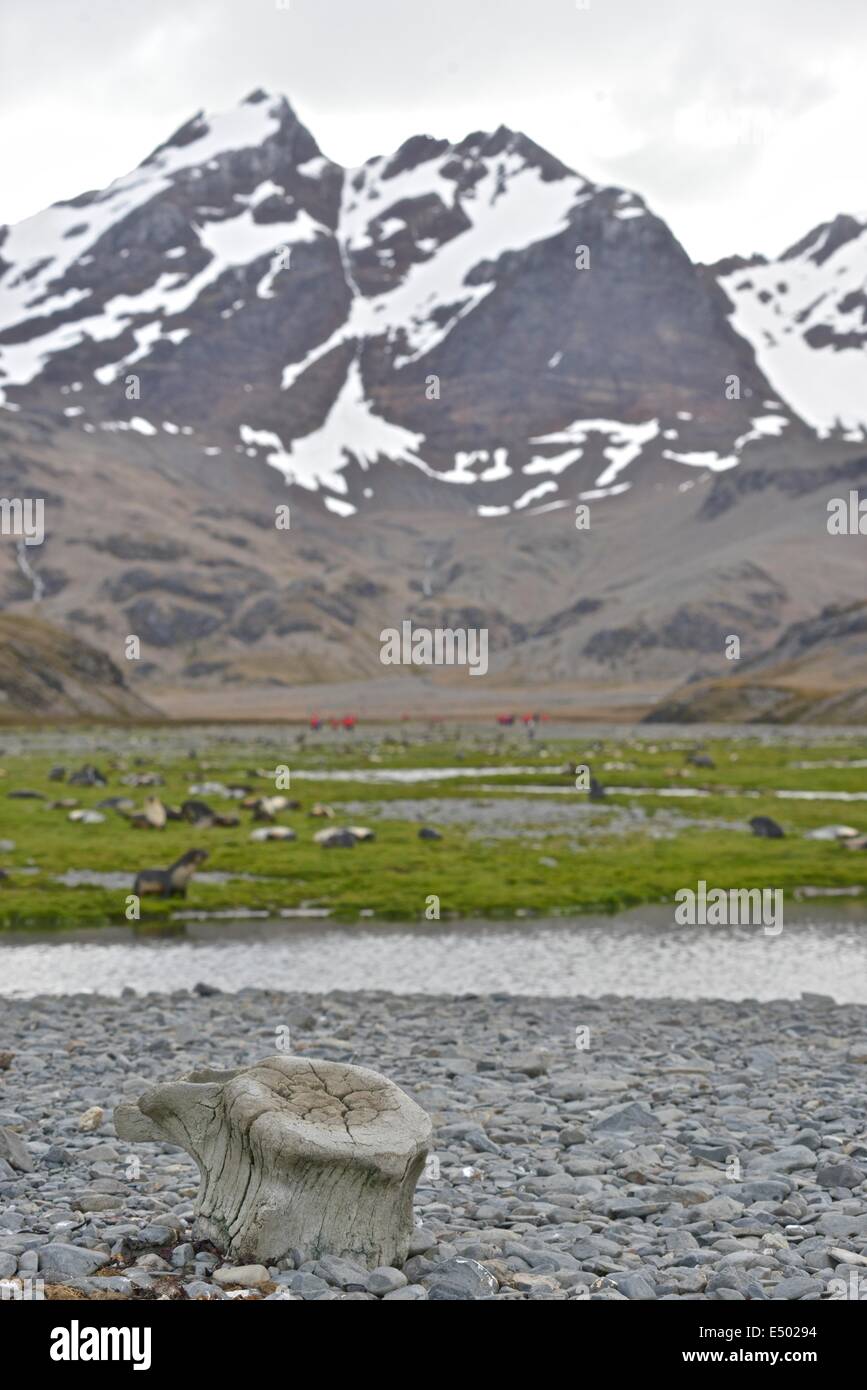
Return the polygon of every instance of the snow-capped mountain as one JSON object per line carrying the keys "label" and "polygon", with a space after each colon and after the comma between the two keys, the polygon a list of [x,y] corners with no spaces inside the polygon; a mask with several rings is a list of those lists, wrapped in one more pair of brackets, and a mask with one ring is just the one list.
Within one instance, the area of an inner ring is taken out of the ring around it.
{"label": "snow-capped mountain", "polygon": [[459,485],[461,506],[485,518],[565,506],[627,492],[638,480],[694,477],[735,467],[752,441],[801,429],[795,400],[778,401],[776,359],[762,348],[736,311],[734,333],[721,299],[659,218],[632,192],[587,182],[519,133],[474,133],[456,145],[424,136],[347,171],[325,157],[284,98],[256,92],[228,114],[195,117],[129,175],[0,232],[0,388],[5,406],[61,412],[70,430],[168,436],[179,458],[234,464],[240,484],[257,464],[322,497],[330,510],[348,516],[373,498],[395,467],[435,483]]}
{"label": "snow-capped mountain", "polygon": [[829,223],[822,224],[772,262],[760,257],[723,269],[718,280],[733,306],[732,324],[752,345],[759,365],[781,398],[822,436],[838,429],[854,442],[867,437],[867,219],[841,215]]}
{"label": "snow-capped mountain", "polygon": [[[712,268],[695,266],[666,226],[634,192],[590,183],[522,135],[503,128],[452,143],[423,136],[351,170],[329,161],[284,99],[257,92],[228,114],[194,118],[131,173],[0,233],[0,494],[45,500],[45,542],[37,548],[0,536],[0,598],[12,624],[40,616],[65,653],[71,640],[104,653],[148,702],[182,716],[286,715],[291,686],[343,683],[350,703],[370,681],[369,711],[406,708],[400,680],[382,681],[379,632],[410,616],[423,625],[490,629],[490,691],[546,683],[559,708],[640,713],[656,695],[695,675],[721,675],[727,634],[739,634],[745,658],[771,647],[786,629],[861,594],[864,541],[827,534],[826,500],[867,484],[867,453],[863,445],[863,226],[840,219],[773,264],[735,260]],[[0,702],[29,699],[17,677],[11,686],[0,669]],[[275,504],[291,500],[291,533],[275,527]],[[128,635],[140,638],[142,661],[125,661]],[[844,663],[827,678],[845,688],[855,677]],[[579,531],[574,507],[586,500],[593,519]],[[440,687],[425,698],[439,712]]]}

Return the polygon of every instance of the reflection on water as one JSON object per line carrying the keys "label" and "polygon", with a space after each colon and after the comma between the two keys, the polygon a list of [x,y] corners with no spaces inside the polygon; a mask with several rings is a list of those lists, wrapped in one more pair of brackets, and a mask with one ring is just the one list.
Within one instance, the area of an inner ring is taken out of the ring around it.
{"label": "reflection on water", "polygon": [[793,998],[808,990],[829,994],[839,1001],[867,1003],[867,917],[862,904],[834,903],[833,912],[808,904],[786,906],[786,928],[776,937],[752,927],[680,927],[673,924],[670,908],[646,908],[621,916],[499,924],[471,922],[341,927],[330,923],[189,923],[183,939],[143,939],[122,928],[53,938],[9,937],[0,939],[0,995],[90,991],[115,994],[128,985],[142,992],[188,988],[203,980],[231,992],[246,986],[316,992],[338,989],[378,989],[404,993],[507,993],[598,996],[607,993],[645,997]]}

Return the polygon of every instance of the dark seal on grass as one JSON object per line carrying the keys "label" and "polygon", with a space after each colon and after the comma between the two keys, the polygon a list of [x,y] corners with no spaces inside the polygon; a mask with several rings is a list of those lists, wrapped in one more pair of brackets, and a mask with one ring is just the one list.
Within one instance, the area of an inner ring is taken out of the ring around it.
{"label": "dark seal on grass", "polygon": [[166,870],[158,869],[145,869],[139,872],[135,880],[134,892],[138,897],[155,894],[164,897],[178,896],[185,897],[189,882],[198,868],[208,857],[208,852],[202,849],[191,849]]}
{"label": "dark seal on grass", "polygon": [[751,819],[749,823],[754,835],[767,838],[784,838],[784,831],[772,818],[764,816],[756,816]]}

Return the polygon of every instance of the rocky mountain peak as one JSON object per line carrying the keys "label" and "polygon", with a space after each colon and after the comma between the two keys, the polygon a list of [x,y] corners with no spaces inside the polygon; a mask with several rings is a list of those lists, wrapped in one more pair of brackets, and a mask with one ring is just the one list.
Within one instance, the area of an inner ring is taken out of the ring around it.
{"label": "rocky mountain peak", "polygon": [[[553,681],[641,674],[668,683],[721,651],[732,629],[756,649],[824,604],[847,598],[860,551],[829,537],[827,563],[803,573],[828,488],[857,487],[865,465],[848,441],[862,438],[867,235],[845,217],[825,225],[785,256],[695,266],[671,230],[634,191],[590,182],[520,132],[501,126],[450,141],[420,134],[350,170],[327,158],[284,96],[256,90],[228,112],[195,114],[136,168],[101,189],[53,206],[0,234],[0,469],[7,494],[45,498],[48,530],[38,555],[0,546],[3,601],[118,653],[125,633],[139,634],[149,653],[143,681],[284,683],[289,650],[293,680],[376,675],[383,614],[412,615],[429,626],[490,626],[500,671],[546,672]],[[291,500],[292,537],[274,528],[275,504]]]}
{"label": "rocky mountain peak", "polygon": [[780,260],[784,262],[801,258],[808,259],[818,266],[824,265],[840,248],[860,237],[867,227],[867,218],[857,218],[848,214],[839,214],[830,221],[820,224],[781,255]]}
{"label": "rocky mountain peak", "polygon": [[[197,113],[134,170],[111,185],[10,228],[0,251],[0,390],[9,406],[38,405],[79,433],[128,432],[160,438],[184,468],[264,469],[323,497],[328,509],[349,516],[376,496],[372,468],[413,469],[417,485],[457,484],[454,501],[485,518],[617,496],[661,478],[692,479],[736,466],[754,442],[802,427],[748,333],[726,318],[730,284],[776,273],[776,266],[734,262],[716,269],[728,299],[696,268],[664,222],[633,191],[591,183],[519,131],[503,125],[451,142],[422,134],[347,171],[326,157],[285,96],[257,89],[226,113]],[[131,376],[141,397],[123,389]],[[842,249],[840,226],[828,234]],[[814,347],[824,328],[811,324]]]}

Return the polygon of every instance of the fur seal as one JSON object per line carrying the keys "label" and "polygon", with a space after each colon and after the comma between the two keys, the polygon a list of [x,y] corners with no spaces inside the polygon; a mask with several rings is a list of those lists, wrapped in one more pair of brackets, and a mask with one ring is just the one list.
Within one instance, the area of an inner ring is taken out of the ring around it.
{"label": "fur seal", "polygon": [[754,816],[749,823],[753,834],[760,837],[771,838],[784,838],[784,831],[772,818],[764,816]]}
{"label": "fur seal", "polygon": [[93,786],[107,786],[107,780],[103,773],[95,766],[91,764],[84,764],[81,768],[70,774],[67,780],[70,785]]}
{"label": "fur seal", "polygon": [[196,871],[208,857],[208,852],[202,849],[191,849],[166,870],[158,869],[143,869],[136,877],[133,891],[138,897],[155,894],[164,897],[178,896],[185,897],[188,884]]}
{"label": "fur seal", "polygon": [[695,767],[713,769],[717,766],[709,754],[699,751],[695,751],[688,756],[686,760],[688,764]]}
{"label": "fur seal", "polygon": [[326,829],[315,834],[313,838],[314,842],[319,844],[325,849],[338,847],[353,848],[357,845],[357,837],[348,830],[342,829]]}

